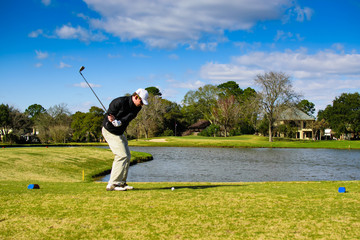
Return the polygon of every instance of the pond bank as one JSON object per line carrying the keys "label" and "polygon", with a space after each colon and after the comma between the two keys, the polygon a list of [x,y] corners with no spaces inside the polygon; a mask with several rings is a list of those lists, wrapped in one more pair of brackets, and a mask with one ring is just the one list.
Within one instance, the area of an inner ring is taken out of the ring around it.
{"label": "pond bank", "polygon": [[129,146],[138,147],[201,147],[224,148],[308,148],[331,149],[360,149],[360,141],[355,141],[341,140],[337,141],[333,140],[325,141],[301,140],[294,139],[274,138],[274,142],[269,142],[267,137],[264,137],[252,135],[240,135],[242,136],[226,137],[228,138],[220,137],[203,137],[199,136],[169,137],[164,137],[145,139],[129,140]]}
{"label": "pond bank", "polygon": [[[308,148],[331,149],[360,149],[360,141],[338,140],[339,141],[332,140],[324,141],[303,140],[279,138],[274,138],[274,142],[269,142],[267,137],[264,137],[252,135],[240,135],[242,136],[226,137],[228,138],[220,137],[210,137],[192,136],[176,137],[172,136],[144,139],[139,139],[129,140],[129,146],[154,147],[190,147],[225,148]],[[20,147],[24,146],[28,147],[32,146],[36,147],[57,146],[108,146],[107,143],[77,143],[55,144],[34,144],[24,145],[16,144],[12,145],[0,143],[0,147]]]}

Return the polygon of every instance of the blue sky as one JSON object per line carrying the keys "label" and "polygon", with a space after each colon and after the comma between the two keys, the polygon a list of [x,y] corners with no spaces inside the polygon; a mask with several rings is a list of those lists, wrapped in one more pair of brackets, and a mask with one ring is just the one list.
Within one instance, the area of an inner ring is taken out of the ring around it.
{"label": "blue sky", "polygon": [[187,92],[208,84],[219,84],[229,81],[236,81],[242,89],[249,87],[257,89],[253,81],[257,74],[272,71],[281,71],[291,76],[294,89],[306,99],[314,103],[317,110],[323,109],[342,93],[360,92],[360,0],[272,0],[210,0],[204,1],[182,0],[176,1],[154,0],[74,0],[70,1],[56,0],[14,0],[0,2],[0,22],[2,34],[0,40],[0,101],[23,111],[32,104],[41,104],[45,109],[64,102],[73,114],[77,111],[87,112],[92,105],[101,107],[78,72],[81,65],[87,68],[82,72],[106,107],[114,97],[134,92],[137,88],[158,87],[166,99],[180,104]]}

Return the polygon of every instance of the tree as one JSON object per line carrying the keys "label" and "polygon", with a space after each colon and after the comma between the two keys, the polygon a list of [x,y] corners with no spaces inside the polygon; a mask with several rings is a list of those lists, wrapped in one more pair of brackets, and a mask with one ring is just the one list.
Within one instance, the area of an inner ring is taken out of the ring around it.
{"label": "tree", "polygon": [[18,109],[11,108],[10,115],[11,122],[10,127],[12,129],[12,133],[11,134],[15,137],[15,141],[20,141],[22,136],[28,133],[31,133],[32,131],[32,122],[27,116],[25,113],[21,113]]}
{"label": "tree", "polygon": [[[161,130],[165,136],[168,135],[178,135],[186,130],[185,125],[186,127],[186,121],[181,111],[181,106],[178,104],[165,99],[161,99],[162,105],[164,105],[165,110],[164,117],[163,129]],[[165,133],[166,130],[166,135]]]}
{"label": "tree", "polygon": [[298,108],[307,114],[311,116],[314,114],[315,110],[315,104],[311,102],[310,102],[307,100],[301,100],[297,105]]}
{"label": "tree", "polygon": [[221,130],[225,132],[225,126],[219,122],[227,121],[219,113],[222,111],[226,111],[231,108],[226,106],[229,101],[233,103],[237,110],[233,113],[238,113],[236,121],[231,121],[234,125],[226,127],[226,135],[235,135],[243,133],[241,132],[250,133],[254,133],[259,112],[259,108],[256,99],[256,91],[249,87],[243,91],[235,81],[229,81],[216,86],[210,84],[200,88],[196,91],[190,91],[184,96],[183,106],[181,110],[182,114],[187,121],[187,125],[191,125],[201,119],[209,120],[212,125],[222,125]]}
{"label": "tree", "polygon": [[88,140],[87,126],[84,124],[84,120],[87,114],[79,111],[72,115],[72,120],[71,127],[73,131],[73,135],[72,137],[74,141],[77,141],[82,142]]}
{"label": "tree", "polygon": [[260,73],[255,79],[255,83],[259,86],[261,90],[258,94],[259,101],[266,118],[268,119],[269,123],[268,129],[269,131],[269,142],[272,142],[272,131],[273,125],[276,120],[278,116],[284,109],[294,105],[299,96],[293,91],[291,82],[290,78],[287,74],[280,72],[269,72],[262,75]]}
{"label": "tree", "polygon": [[149,105],[141,107],[142,109],[134,120],[130,122],[129,126],[127,130],[127,133],[134,136],[138,138],[143,135],[146,138],[156,135],[163,125],[164,119],[165,108],[161,101],[161,97],[149,94]]}
{"label": "tree", "polygon": [[162,96],[162,94],[158,88],[154,87],[149,87],[144,89],[147,90],[149,94],[152,94],[154,96]]}
{"label": "tree", "polygon": [[219,95],[221,97],[230,96],[234,96],[237,98],[239,98],[244,92],[235,81],[228,81],[228,82],[221,84],[217,86],[220,90]]}
{"label": "tree", "polygon": [[39,104],[32,104],[26,109],[24,113],[29,117],[32,123],[33,131],[36,136],[37,132],[37,129],[35,127],[35,121],[40,114],[46,113],[46,109],[44,108]]}
{"label": "tree", "polygon": [[25,134],[31,131],[31,122],[24,113],[22,113],[18,110],[12,107],[9,107],[9,105],[1,104],[0,107],[0,130],[2,137],[3,135],[2,140],[3,142],[7,141],[11,142],[15,141],[19,141],[21,137],[21,135]]}
{"label": "tree", "polygon": [[240,88],[236,82],[232,81],[228,81],[228,82],[218,85],[219,91],[219,99],[224,99],[234,95],[235,99],[234,104],[237,106],[236,109],[238,113],[238,119],[233,123],[236,125],[231,126],[230,135],[238,135],[244,133],[254,133],[256,128],[257,120],[259,114],[259,110],[258,103],[256,100],[256,91],[249,87],[244,90]]}
{"label": "tree", "polygon": [[97,142],[103,137],[101,132],[103,119],[104,119],[104,110],[98,107],[92,106],[88,113],[77,112],[72,116],[72,120],[71,127],[73,131],[73,140],[78,141],[85,141],[89,142],[93,141]]}
{"label": "tree", "polygon": [[332,105],[328,105],[325,110],[319,111],[318,116],[318,120],[324,119],[329,123],[329,127],[336,132],[338,137],[341,134],[353,133],[356,139],[358,137],[360,130],[360,95],[357,91],[356,93],[344,93],[340,96],[335,98]]}
{"label": "tree", "polygon": [[92,106],[89,111],[86,115],[84,122],[85,125],[88,126],[88,133],[89,137],[88,141],[96,141],[96,142],[103,138],[102,135],[102,125],[105,113],[103,109],[95,106]]}
{"label": "tree", "polygon": [[8,105],[2,104],[0,106],[0,129],[2,138],[2,142],[6,141],[8,134],[9,134],[11,121],[10,116],[10,109]]}
{"label": "tree", "polygon": [[31,105],[26,109],[24,113],[29,116],[33,121],[34,119],[35,118],[39,115],[39,114],[47,112],[45,111],[47,110],[40,105],[38,104],[33,104]]}
{"label": "tree", "polygon": [[317,139],[321,140],[322,135],[322,131],[323,133],[325,129],[329,127],[329,123],[327,122],[326,121],[326,120],[322,118],[323,119],[315,121],[312,125],[312,129],[313,129],[315,134],[314,138]]}
{"label": "tree", "polygon": [[46,143],[50,142],[51,137],[50,136],[50,130],[49,130],[53,123],[53,120],[51,116],[46,112],[44,113],[40,113],[35,120],[34,124],[35,124],[36,129],[40,130],[39,131],[38,137],[42,143]]}
{"label": "tree", "polygon": [[58,143],[61,142],[65,142],[69,140],[71,136],[71,119],[70,112],[65,104],[60,104],[49,108],[46,113],[40,113],[38,117],[37,117],[35,121],[35,125],[39,131],[39,137],[42,142],[50,142],[50,141]]}
{"label": "tree", "polygon": [[228,97],[222,98],[217,101],[217,106],[212,108],[212,114],[214,117],[214,123],[220,126],[220,129],[224,131],[224,137],[227,137],[230,130],[234,128],[239,121],[240,109],[240,107],[233,94]]}
{"label": "tree", "polygon": [[241,133],[254,133],[257,128],[258,120],[261,111],[260,110],[260,105],[258,97],[257,99],[257,94],[255,90],[249,87],[244,90],[244,91],[240,98],[241,112],[240,127]]}
{"label": "tree", "polygon": [[184,115],[191,120],[190,124],[194,123],[200,119],[205,119],[213,123],[212,108],[216,105],[219,93],[219,88],[213,85],[208,84],[203,87],[201,87],[196,91],[189,91],[184,97],[183,104],[184,102]]}

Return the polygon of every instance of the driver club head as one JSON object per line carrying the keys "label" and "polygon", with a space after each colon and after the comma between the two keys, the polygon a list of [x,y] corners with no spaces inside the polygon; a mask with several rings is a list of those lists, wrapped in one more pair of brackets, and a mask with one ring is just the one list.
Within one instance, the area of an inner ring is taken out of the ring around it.
{"label": "driver club head", "polygon": [[85,68],[86,67],[82,66],[81,67],[79,71],[81,73]]}

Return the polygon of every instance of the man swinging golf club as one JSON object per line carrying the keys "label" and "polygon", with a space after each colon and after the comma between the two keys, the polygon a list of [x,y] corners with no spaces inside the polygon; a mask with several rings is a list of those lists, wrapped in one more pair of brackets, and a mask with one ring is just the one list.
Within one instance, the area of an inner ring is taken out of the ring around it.
{"label": "man swinging golf club", "polygon": [[144,89],[139,89],[130,96],[119,97],[113,100],[110,104],[104,119],[103,124],[102,133],[110,148],[114,155],[115,155],[109,181],[106,190],[109,191],[121,191],[132,190],[133,186],[128,186],[126,182],[131,156],[127,139],[124,133],[131,120],[135,118],[141,109],[143,105],[148,105],[148,92]]}

